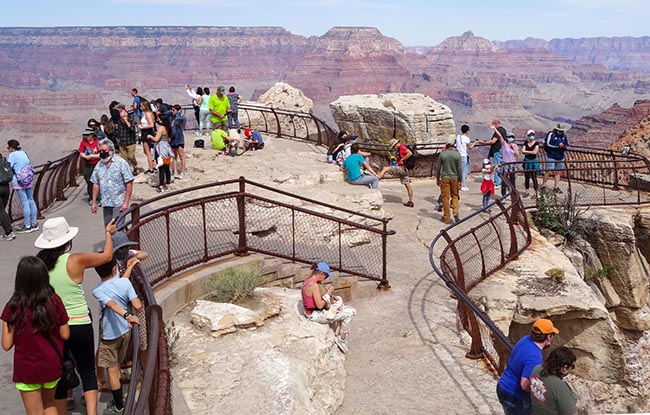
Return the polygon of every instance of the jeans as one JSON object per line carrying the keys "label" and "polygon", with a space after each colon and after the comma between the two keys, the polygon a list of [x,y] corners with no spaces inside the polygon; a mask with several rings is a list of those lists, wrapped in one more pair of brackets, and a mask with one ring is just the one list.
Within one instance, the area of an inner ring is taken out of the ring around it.
{"label": "jeans", "polygon": [[459,204],[458,197],[459,193],[458,184],[458,178],[442,178],[440,181],[441,194],[442,198],[443,210],[443,216],[442,220],[445,222],[449,222],[451,218],[450,211],[450,196],[451,198],[451,202],[454,214],[458,214],[459,210]]}
{"label": "jeans", "polygon": [[350,184],[355,185],[366,185],[370,188],[373,189],[377,189],[379,185],[379,180],[377,176],[371,175],[362,175],[361,177],[353,181],[350,181]]}
{"label": "jeans", "polygon": [[466,179],[469,175],[471,170],[470,160],[469,155],[465,156],[462,156],[461,160],[462,164],[462,177],[463,177],[462,181],[462,185],[466,187]]}
{"label": "jeans", "polygon": [[[496,165],[501,163],[502,156],[502,152],[500,150],[499,152],[495,152],[493,155],[493,165]],[[498,174],[494,174],[494,183],[495,187],[501,186],[501,179]]]}
{"label": "jeans", "polygon": [[[104,227],[106,227],[110,221],[111,219],[115,218],[116,220],[115,225],[119,227],[117,219],[119,216],[121,212],[120,211],[121,206],[113,207],[103,206],[102,211],[103,215]],[[122,222],[121,220],[120,223]]]}
{"label": "jeans", "polygon": [[235,127],[235,128],[239,129],[240,127],[240,123],[238,119],[238,111],[234,111],[227,114],[228,122],[228,128],[231,129]]}
{"label": "jeans", "polygon": [[33,188],[28,188],[26,189],[16,189],[16,193],[17,193],[23,208],[24,224],[25,227],[29,227],[37,225],[37,208],[33,198]]}
{"label": "jeans", "polygon": [[201,109],[199,115],[200,119],[199,124],[199,133],[201,133],[205,132],[209,134],[212,127],[211,122],[211,115],[209,111],[209,109],[204,109],[206,110]]}
{"label": "jeans", "polygon": [[6,208],[8,205],[10,194],[10,189],[8,184],[0,184],[0,222],[4,230],[5,236],[12,232],[12,228],[11,221],[6,211]]}
{"label": "jeans", "polygon": [[499,400],[503,408],[505,415],[532,415],[532,405],[529,399],[518,398],[512,395],[500,388],[497,383],[496,391]]}
{"label": "jeans", "polygon": [[490,199],[492,195],[492,191],[490,190],[489,190],[483,195],[482,200],[482,207],[485,208],[487,207],[490,202]]}

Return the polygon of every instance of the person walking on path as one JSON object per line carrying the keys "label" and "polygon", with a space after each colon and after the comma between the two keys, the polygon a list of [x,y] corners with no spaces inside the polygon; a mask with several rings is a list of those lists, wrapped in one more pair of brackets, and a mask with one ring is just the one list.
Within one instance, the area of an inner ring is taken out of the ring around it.
{"label": "person walking on path", "polygon": [[547,156],[546,172],[543,178],[541,190],[546,191],[546,185],[550,176],[554,174],[554,192],[561,193],[561,191],[558,186],[559,184],[561,174],[561,170],[565,169],[565,165],[564,161],[566,148],[569,146],[568,139],[565,133],[565,127],[561,124],[559,122],[553,131],[549,132],[546,138],[545,145],[545,149]]}
{"label": "person walking on path", "polygon": [[494,186],[493,175],[494,171],[499,166],[492,166],[489,159],[484,159],[483,162],[481,171],[483,178],[480,189],[482,194],[482,206],[486,212],[490,213],[491,211],[488,207],[491,198],[495,191]]}
{"label": "person walking on path", "polygon": [[463,169],[462,186],[460,190],[463,191],[468,191],[469,189],[467,186],[467,178],[471,171],[471,164],[469,154],[469,150],[473,148],[476,144],[476,142],[471,144],[471,140],[468,134],[470,130],[469,125],[461,125],[461,134],[457,136],[456,143],[456,148],[461,157],[461,161]]}
{"label": "person walking on path", "polygon": [[[103,251],[98,253],[69,253],[72,245],[72,239],[77,235],[79,228],[70,226],[64,217],[53,217],[44,222],[42,232],[34,243],[35,247],[41,249],[37,255],[45,264],[49,273],[49,281],[55,292],[60,296],[70,320],[70,337],[64,344],[65,353],[70,352],[75,359],[77,372],[80,376],[88,415],[97,415],[98,387],[95,367],[94,336],[92,322],[82,286],[85,270],[106,263],[111,259],[113,254],[112,235],[117,231],[113,220],[105,227],[105,240]],[[66,407],[67,391],[58,386],[55,395],[56,404],[59,414],[66,414]]]}
{"label": "person walking on path", "polygon": [[406,145],[400,143],[398,139],[392,139],[389,144],[388,151],[397,151],[396,160],[396,164],[391,166],[384,167],[379,173],[378,178],[381,180],[388,171],[393,175],[399,177],[400,183],[404,185],[407,191],[408,201],[402,204],[407,207],[414,208],[413,197],[413,191],[410,178],[407,170],[404,164],[407,159],[413,156],[413,155]]}
{"label": "person walking on path", "polygon": [[59,356],[63,356],[63,343],[70,337],[69,319],[62,301],[50,285],[48,271],[42,260],[33,256],[25,256],[19,261],[16,272],[14,292],[0,315],[2,322],[2,349],[8,351],[15,346],[13,374],[13,381],[20,393],[27,414],[58,415],[54,400],[55,389],[62,374],[62,364]]}
{"label": "person walking on path", "polygon": [[[493,131],[492,137],[488,140],[481,140],[477,141],[476,145],[490,145],[488,157],[492,159],[492,165],[500,165],[502,156],[501,148],[503,140],[505,140],[507,136],[507,132],[498,119],[496,119],[491,122],[490,127]],[[497,173],[494,178],[494,182],[495,188],[501,188],[501,180]]]}
{"label": "person walking on path", "polygon": [[576,356],[573,351],[566,347],[560,346],[552,351],[544,364],[536,367],[531,374],[531,378],[532,415],[575,415],[577,412],[577,397],[575,393],[567,383],[561,380],[575,368]]}
{"label": "person walking on path", "polygon": [[530,391],[532,373],[536,366],[542,364],[542,350],[549,347],[555,335],[560,333],[553,325],[552,321],[547,319],[538,319],[532,326],[530,334],[523,337],[517,342],[512,351],[508,360],[507,365],[497,384],[496,393],[506,415],[531,415],[532,409]]}
{"label": "person walking on path", "polygon": [[14,177],[11,183],[13,188],[17,193],[23,208],[23,216],[24,224],[22,228],[15,230],[16,233],[28,233],[39,230],[37,219],[38,210],[33,197],[33,183],[34,171],[30,160],[26,152],[21,149],[20,143],[17,140],[13,139],[8,141],[7,148],[10,153],[8,159],[10,165],[14,173]]}
{"label": "person walking on path", "polygon": [[8,215],[6,209],[8,205],[10,196],[10,187],[9,185],[13,179],[13,172],[7,159],[0,153],[0,223],[4,231],[0,236],[0,241],[12,241],[16,236],[12,227],[11,220]]}
{"label": "person walking on path", "polygon": [[439,155],[436,166],[436,175],[437,183],[440,188],[443,208],[443,214],[442,221],[447,224],[451,222],[450,207],[450,198],[455,222],[459,222],[459,190],[462,186],[463,170],[461,156],[458,152],[453,150],[456,145],[456,139],[450,136],[446,141],[446,150]]}
{"label": "person walking on path", "polygon": [[[379,179],[376,173],[359,153],[359,143],[354,143],[351,147],[351,154],[344,160],[341,170],[347,171],[348,182],[353,185],[365,185],[373,189],[377,189],[379,185]],[[364,175],[361,171],[361,166],[371,173]]]}
{"label": "person walking on path", "polygon": [[128,209],[132,191],[134,178],[127,163],[118,155],[114,155],[115,151],[112,141],[105,139],[99,143],[99,153],[101,161],[95,168],[91,177],[91,181],[93,185],[91,212],[96,215],[98,208],[97,199],[101,195],[104,225],[106,226],[112,218],[117,218],[120,213]]}

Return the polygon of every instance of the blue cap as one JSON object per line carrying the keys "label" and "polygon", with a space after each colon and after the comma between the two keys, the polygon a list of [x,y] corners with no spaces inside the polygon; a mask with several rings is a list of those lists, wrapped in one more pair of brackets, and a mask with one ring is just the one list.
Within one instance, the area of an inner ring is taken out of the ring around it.
{"label": "blue cap", "polygon": [[316,267],[317,270],[322,272],[326,274],[329,277],[333,277],[330,268],[328,264],[324,262],[319,262]]}

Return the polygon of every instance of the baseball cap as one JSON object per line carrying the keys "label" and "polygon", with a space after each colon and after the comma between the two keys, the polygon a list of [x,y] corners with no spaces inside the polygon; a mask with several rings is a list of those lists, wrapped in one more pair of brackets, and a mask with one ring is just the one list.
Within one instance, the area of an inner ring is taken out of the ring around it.
{"label": "baseball cap", "polygon": [[532,325],[532,332],[540,334],[559,334],[559,329],[555,328],[551,320],[545,319],[539,319]]}
{"label": "baseball cap", "polygon": [[330,268],[328,264],[324,262],[319,262],[316,267],[317,270],[322,272],[326,274],[329,277],[333,277]]}
{"label": "baseball cap", "polygon": [[447,137],[445,142],[447,146],[451,146],[455,145],[456,141],[456,138],[454,137]]}
{"label": "baseball cap", "polygon": [[126,108],[124,103],[118,102],[115,106],[115,108]]}
{"label": "baseball cap", "polygon": [[221,92],[225,92],[225,90],[224,86],[220,86],[222,85],[218,86],[217,91]]}
{"label": "baseball cap", "polygon": [[535,131],[531,129],[529,130],[528,130],[526,134],[529,135],[535,135]]}
{"label": "baseball cap", "polygon": [[91,128],[85,128],[82,133],[82,136],[95,135],[95,130],[94,130]]}

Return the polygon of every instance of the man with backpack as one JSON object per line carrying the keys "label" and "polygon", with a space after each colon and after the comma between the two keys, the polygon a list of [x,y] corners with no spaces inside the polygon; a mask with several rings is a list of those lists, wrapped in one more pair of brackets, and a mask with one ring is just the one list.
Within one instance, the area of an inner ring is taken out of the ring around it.
{"label": "man with backpack", "polygon": [[240,123],[238,117],[238,105],[243,101],[243,97],[235,92],[235,87],[231,86],[227,95],[229,102],[230,108],[230,112],[227,113],[228,127],[229,129],[236,128],[240,133]]}
{"label": "man with backpack", "polygon": [[407,164],[411,164],[407,161],[414,156],[412,151],[404,144],[401,144],[398,139],[392,139],[389,144],[388,151],[397,151],[396,160],[395,165],[383,167],[378,176],[381,180],[388,171],[391,175],[399,177],[400,183],[404,185],[407,191],[408,201],[402,204],[407,207],[414,207],[413,198],[413,190],[411,184],[410,178],[408,175]]}
{"label": "man with backpack", "polygon": [[565,134],[565,127],[559,122],[554,129],[547,134],[544,145],[544,149],[547,155],[546,171],[544,175],[541,190],[546,191],[546,185],[551,175],[554,175],[554,193],[562,193],[558,186],[561,174],[561,170],[565,169],[564,159],[565,157],[565,151],[569,144],[567,136]]}

